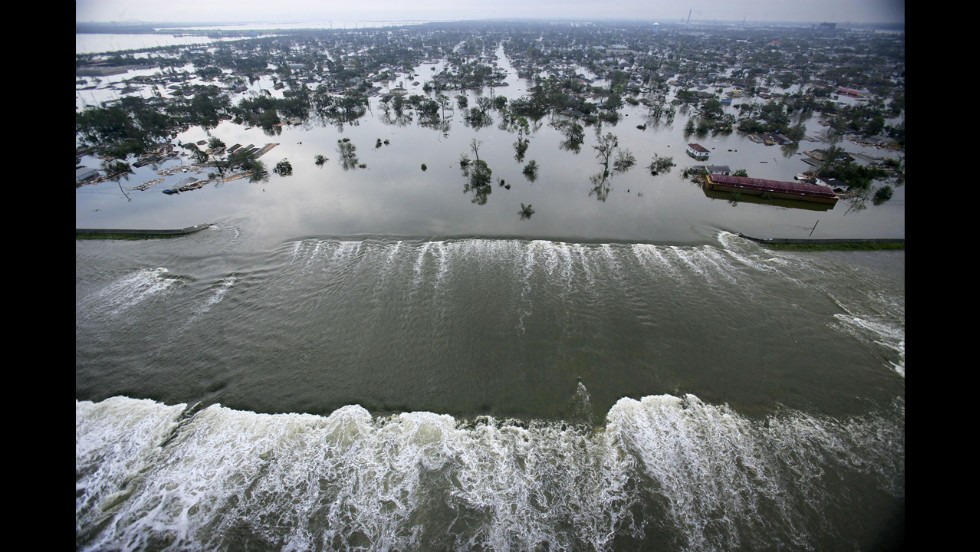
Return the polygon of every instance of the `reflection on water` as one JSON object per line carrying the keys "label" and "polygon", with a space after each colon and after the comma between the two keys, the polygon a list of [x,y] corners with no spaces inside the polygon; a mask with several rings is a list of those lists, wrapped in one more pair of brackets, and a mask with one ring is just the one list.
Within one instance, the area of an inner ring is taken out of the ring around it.
{"label": "reflection on water", "polygon": [[[288,182],[273,174],[265,189],[243,180],[205,186],[193,194],[159,194],[189,176],[203,177],[210,169],[196,167],[188,156],[134,168],[129,178],[133,185],[122,190],[116,181],[78,187],[76,194],[76,226],[81,227],[180,228],[233,216],[251,217],[271,241],[298,235],[525,235],[532,237],[632,240],[698,241],[702,238],[694,228],[709,226],[787,238],[806,237],[814,223],[801,213],[823,210],[834,222],[821,224],[813,238],[904,238],[904,187],[895,185],[888,201],[841,201],[833,208],[733,198],[739,209],[730,209],[728,199],[691,187],[682,171],[694,165],[685,155],[684,123],[696,115],[655,98],[650,105],[624,105],[618,122],[590,124],[558,114],[537,119],[512,116],[506,106],[527,93],[529,82],[516,76],[500,49],[497,56],[511,86],[493,91],[479,90],[427,93],[413,85],[406,96],[320,98],[323,109],[308,119],[263,127],[223,121],[208,131],[195,126],[177,135],[174,143],[190,143],[217,137],[229,145],[266,143],[270,131],[281,145],[261,158],[269,167],[286,158],[297,160]],[[796,146],[770,147],[735,133],[708,137],[702,142],[711,151],[710,163],[745,170],[750,177],[790,181],[796,174],[812,168],[800,152],[824,148],[828,145],[805,138]],[[678,160],[678,169],[659,172],[629,170],[633,162],[668,158]],[[848,152],[869,157],[895,157],[899,154],[841,141]],[[540,214],[520,221],[512,215],[524,205],[534,205]],[[258,81],[249,94],[272,88],[272,81]],[[97,168],[101,160],[83,156],[79,164]],[[461,154],[482,162],[465,167]],[[337,152],[337,164],[324,162],[330,151]],[[489,201],[492,188],[499,188],[500,200]],[[472,151],[472,142],[480,142],[479,156]],[[108,79],[119,85],[121,76]],[[805,123],[816,128],[813,117]],[[464,193],[459,195],[461,173]]]}
{"label": "reflection on water", "polygon": [[775,198],[767,199],[756,195],[742,194],[735,192],[727,192],[715,190],[711,190],[702,185],[702,189],[706,197],[725,201],[733,207],[743,203],[774,206],[789,209],[800,209],[814,211],[828,211],[834,209],[835,206],[823,203],[809,202]]}

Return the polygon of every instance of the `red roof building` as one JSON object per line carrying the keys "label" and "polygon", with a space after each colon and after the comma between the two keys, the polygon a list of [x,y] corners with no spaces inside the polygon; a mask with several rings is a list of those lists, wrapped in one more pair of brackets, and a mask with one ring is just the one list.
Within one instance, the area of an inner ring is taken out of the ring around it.
{"label": "red roof building", "polygon": [[706,178],[706,187],[710,190],[761,196],[765,198],[808,201],[835,205],[839,198],[836,193],[829,187],[793,181],[779,181],[727,175],[721,174],[709,174]]}

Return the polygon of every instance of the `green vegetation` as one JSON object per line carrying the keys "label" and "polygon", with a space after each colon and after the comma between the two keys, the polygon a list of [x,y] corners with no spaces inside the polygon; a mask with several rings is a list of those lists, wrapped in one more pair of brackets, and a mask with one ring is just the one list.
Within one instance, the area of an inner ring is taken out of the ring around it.
{"label": "green vegetation", "polygon": [[291,164],[287,159],[283,159],[277,163],[273,170],[277,175],[282,176],[288,176],[292,174],[293,169]]}
{"label": "green vegetation", "polygon": [[492,171],[485,161],[479,159],[479,150],[481,143],[479,140],[471,139],[470,147],[474,154],[476,160],[470,161],[465,154],[461,155],[460,162],[461,171],[467,179],[464,185],[464,193],[474,192],[474,196],[471,202],[481,205],[485,205],[492,190]]}
{"label": "green vegetation", "polygon": [[[320,85],[312,94],[308,94],[312,107],[316,114],[326,121],[339,124],[352,123],[366,114],[369,103],[367,95],[361,89],[348,89],[341,95],[335,95],[326,85]],[[400,95],[396,99],[401,99]]]}
{"label": "green vegetation", "polygon": [[[591,187],[589,195],[595,195],[599,201],[605,202],[611,189],[611,180],[614,174],[628,171],[635,163],[635,156],[628,150],[619,150],[618,137],[609,132],[597,138],[597,145],[592,147],[597,151],[596,156],[600,163],[602,171],[590,176]],[[616,155],[612,170],[610,170],[610,159],[615,153]]]}
{"label": "green vegetation", "polygon": [[267,181],[269,177],[268,172],[263,162],[254,158],[242,166],[250,174],[249,179],[250,182],[256,182]]}
{"label": "green vegetation", "polygon": [[584,141],[584,128],[579,124],[570,120],[560,120],[552,123],[552,126],[561,132],[564,138],[560,145],[561,148],[578,154]]}
{"label": "green vegetation", "polygon": [[529,140],[521,134],[519,134],[517,141],[513,144],[515,149],[515,159],[519,162],[523,162],[525,155],[529,145]]}
{"label": "green vegetation", "polygon": [[878,189],[877,189],[874,195],[873,202],[875,205],[879,205],[885,202],[891,198],[893,194],[893,190],[890,185],[886,185]]}
{"label": "green vegetation", "polygon": [[76,114],[76,132],[81,139],[82,144],[95,147],[98,152],[108,157],[116,159],[124,159],[129,155],[139,155],[145,153],[160,143],[169,141],[172,128],[179,124],[177,119],[149,105],[140,98],[126,97],[117,106],[90,108]]}
{"label": "green vegetation", "polygon": [[634,166],[636,162],[635,156],[628,149],[617,151],[617,155],[613,164],[615,172],[625,172]]}
{"label": "green vegetation", "polygon": [[531,204],[525,205],[521,202],[521,210],[518,212],[521,220],[528,220],[535,212]]}
{"label": "green vegetation", "polygon": [[537,178],[538,165],[535,160],[530,160],[523,169],[523,173],[530,182],[534,182]]}
{"label": "green vegetation", "polygon": [[344,138],[337,141],[338,143],[337,149],[340,156],[341,163],[344,170],[349,170],[359,166],[355,145],[351,143],[349,138]]}
{"label": "green vegetation", "polygon": [[886,170],[880,167],[865,165],[854,162],[853,158],[838,146],[831,146],[824,154],[824,160],[819,169],[818,174],[822,177],[836,178],[846,183],[854,190],[868,190],[874,180],[886,178],[890,175]]}
{"label": "green vegetation", "polygon": [[648,168],[652,176],[657,176],[662,173],[667,173],[675,166],[672,157],[662,157],[657,154],[655,154]]}
{"label": "green vegetation", "polygon": [[102,168],[110,179],[117,179],[127,173],[131,173],[132,171],[130,164],[122,161],[114,160],[107,160],[102,163]]}
{"label": "green vegetation", "polygon": [[[448,135],[451,121],[477,130],[499,121],[499,130],[517,134],[513,144],[515,162],[523,165],[532,135],[545,121],[561,133],[560,148],[579,154],[589,125],[594,128],[600,171],[591,177],[592,193],[604,202],[614,175],[634,167],[637,158],[602,127],[604,122],[617,122],[625,105],[646,107],[635,127],[657,129],[664,116],[670,125],[678,109],[688,118],[684,136],[739,132],[784,135],[789,141],[782,154],[789,158],[806,132],[805,120],[817,114],[829,124],[825,135],[834,145],[846,135],[889,147],[892,139],[904,147],[904,36],[845,31],[823,37],[813,29],[738,30],[717,34],[693,29],[667,33],[650,33],[648,27],[598,24],[580,27],[486,23],[458,27],[421,25],[410,30],[302,31],[211,44],[147,49],[146,54],[76,55],[76,85],[95,88],[101,75],[120,74],[127,68],[159,68],[155,74],[128,77],[116,100],[76,111],[76,134],[81,145],[99,157],[109,175],[127,175],[129,168],[155,162],[174,138],[194,125],[208,131],[207,146],[183,145],[198,164],[215,167],[219,176],[241,169],[260,181],[269,175],[253,153],[227,153],[224,142],[209,133],[224,121],[259,127],[269,135],[280,134],[285,124],[357,125],[371,110],[370,98],[407,74],[409,83],[422,60],[444,59],[442,70],[425,76],[425,95],[384,94],[376,104],[386,125],[418,124]],[[865,166],[839,154],[843,149],[832,147],[818,175],[840,179],[852,187],[853,210],[887,201],[893,193],[891,185],[876,187],[887,176],[895,187],[904,183],[904,163],[887,161],[881,166]],[[519,77],[528,80],[527,94],[516,99],[494,94],[506,75],[488,60],[502,47]],[[459,162],[477,202],[492,173],[474,147],[475,162],[463,156]],[[366,168],[347,138],[337,142],[344,169]],[[648,167],[654,177],[674,168],[672,159],[655,156]],[[862,98],[837,102],[842,87],[860,89]],[[538,164],[532,160],[522,167],[526,178],[534,182]],[[625,44],[627,48],[609,51],[608,44]],[[322,167],[328,159],[317,154],[315,164]],[[376,138],[375,149],[390,142]],[[276,164],[274,172],[282,176],[285,169]],[[733,105],[724,96],[743,99]],[[471,103],[466,90],[476,90]],[[779,47],[770,45],[778,33]]]}
{"label": "green vegetation", "polygon": [[485,161],[477,159],[463,169],[464,174],[468,179],[464,185],[464,193],[474,192],[474,196],[471,202],[481,205],[485,205],[489,195],[492,191],[492,171]]}
{"label": "green vegetation", "polygon": [[208,144],[215,146],[210,149],[212,154],[202,151],[194,144],[186,144],[200,164],[206,163],[216,168],[218,172],[211,177],[223,177],[229,172],[239,171],[250,173],[250,181],[255,182],[268,180],[268,172],[263,164],[256,156],[254,151],[243,148],[236,149],[234,153],[228,154],[223,141],[212,136]]}

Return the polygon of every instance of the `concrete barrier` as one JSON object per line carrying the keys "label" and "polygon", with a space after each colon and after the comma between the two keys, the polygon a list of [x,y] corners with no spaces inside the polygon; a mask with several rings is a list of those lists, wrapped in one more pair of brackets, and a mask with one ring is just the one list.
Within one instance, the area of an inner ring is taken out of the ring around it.
{"label": "concrete barrier", "polygon": [[94,229],[76,228],[76,239],[151,239],[177,237],[197,232],[212,226],[211,222],[178,229]]}

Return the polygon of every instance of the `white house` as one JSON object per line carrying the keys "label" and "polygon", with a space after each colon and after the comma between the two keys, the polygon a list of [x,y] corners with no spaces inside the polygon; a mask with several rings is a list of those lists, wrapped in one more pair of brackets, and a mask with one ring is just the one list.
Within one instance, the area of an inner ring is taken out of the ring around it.
{"label": "white house", "polygon": [[696,159],[701,160],[705,160],[708,158],[710,151],[700,145],[695,143],[689,143],[686,152],[690,155]]}

